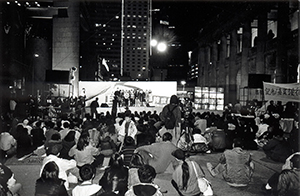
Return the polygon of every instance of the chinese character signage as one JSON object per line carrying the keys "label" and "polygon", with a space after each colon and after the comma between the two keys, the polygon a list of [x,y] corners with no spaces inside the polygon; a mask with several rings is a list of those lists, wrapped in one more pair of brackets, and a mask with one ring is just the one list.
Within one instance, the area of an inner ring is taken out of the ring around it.
{"label": "chinese character signage", "polygon": [[264,94],[265,100],[270,100],[286,102],[300,102],[300,84],[298,83],[293,83],[279,84],[269,83],[263,82],[264,88]]}

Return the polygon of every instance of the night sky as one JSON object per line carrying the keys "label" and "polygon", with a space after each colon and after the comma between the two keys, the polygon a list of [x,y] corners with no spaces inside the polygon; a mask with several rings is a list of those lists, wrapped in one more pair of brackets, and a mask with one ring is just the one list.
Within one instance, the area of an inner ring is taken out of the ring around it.
{"label": "night sky", "polygon": [[220,2],[212,1],[208,2],[208,1],[195,0],[193,1],[189,0],[185,1],[170,1],[153,0],[153,9],[160,8],[160,15],[163,19],[165,17],[170,22],[170,26],[175,26],[175,34],[177,39],[182,45],[182,46],[188,50],[191,50],[197,46],[195,39],[197,38],[199,32],[209,21],[214,19],[218,13],[226,11],[230,12],[230,6],[237,2],[227,1]]}

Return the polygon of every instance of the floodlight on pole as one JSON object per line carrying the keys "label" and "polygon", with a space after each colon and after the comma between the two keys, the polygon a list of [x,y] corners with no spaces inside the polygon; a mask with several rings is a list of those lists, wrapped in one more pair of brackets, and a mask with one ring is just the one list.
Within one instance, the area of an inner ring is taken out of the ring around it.
{"label": "floodlight on pole", "polygon": [[162,42],[160,42],[159,44],[158,42],[157,49],[159,52],[165,52],[167,48],[167,47],[166,43]]}
{"label": "floodlight on pole", "polygon": [[157,46],[158,42],[156,41],[158,40],[152,39],[150,43],[151,46],[153,47]]}

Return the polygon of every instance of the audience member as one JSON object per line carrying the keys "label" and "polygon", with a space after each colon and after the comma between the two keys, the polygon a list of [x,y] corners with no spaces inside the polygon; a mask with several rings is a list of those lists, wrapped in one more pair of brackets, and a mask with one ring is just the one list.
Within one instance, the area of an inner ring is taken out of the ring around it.
{"label": "audience member", "polygon": [[17,131],[16,135],[17,147],[17,151],[16,156],[19,160],[23,160],[28,157],[33,153],[34,148],[32,144],[32,139],[28,133],[28,130],[21,125],[18,125],[16,131]]}
{"label": "audience member", "polygon": [[163,195],[160,190],[160,189],[157,185],[153,183],[154,178],[155,180],[156,174],[155,170],[152,166],[148,165],[145,165],[138,169],[138,174],[140,182],[141,183],[131,186],[125,194],[125,196],[161,196]]}
{"label": "audience member", "polygon": [[44,144],[46,139],[44,133],[43,129],[42,128],[42,123],[41,121],[37,121],[33,127],[33,129],[31,131],[31,135],[33,144],[33,148],[35,148],[35,149],[39,147],[42,147]]}
{"label": "audience member", "polygon": [[267,144],[263,146],[263,149],[267,157],[268,158],[272,159],[274,161],[281,162],[283,163],[292,153],[291,147],[290,146],[288,142],[283,137],[283,131],[278,127],[273,130],[273,138],[267,142]]}
{"label": "audience member", "polygon": [[274,173],[269,179],[267,184],[263,185],[262,189],[265,193],[270,195],[289,196],[295,196],[299,195],[300,191],[299,182],[300,184],[300,153],[298,152],[292,155],[288,158],[287,159],[282,169],[284,169],[279,173]]}
{"label": "audience member", "polygon": [[75,131],[70,131],[65,137],[62,141],[62,148],[60,152],[59,157],[65,159],[69,160],[73,158],[68,154],[71,148],[76,145],[75,138]]}
{"label": "audience member", "polygon": [[124,164],[122,158],[117,154],[115,154],[111,159],[110,163],[108,168],[106,168],[104,173],[100,180],[99,181],[99,185],[101,185],[102,186],[104,191],[108,193],[114,193],[119,196],[124,196],[125,192],[127,191],[128,179],[128,168],[124,166]]}
{"label": "audience member", "polygon": [[225,150],[223,154],[221,156],[219,162],[216,166],[214,166],[209,162],[207,163],[207,167],[211,175],[214,176],[219,175],[217,174],[222,173],[224,179],[230,186],[237,187],[247,186],[250,182],[254,171],[254,164],[251,160],[251,155],[250,153],[243,150],[243,143],[240,138],[235,138],[233,142],[233,149],[229,150]]}
{"label": "audience member", "polygon": [[69,152],[69,156],[74,158],[76,160],[77,166],[79,168],[86,164],[90,164],[94,167],[96,167],[102,163],[103,159],[104,158],[101,158],[99,149],[91,145],[90,140],[88,132],[82,132],[77,144],[72,147]]}
{"label": "audience member", "polygon": [[53,161],[48,161],[44,166],[41,173],[41,177],[40,178],[36,180],[35,195],[36,196],[46,196],[44,195],[51,196],[68,196],[68,193],[66,188],[64,184],[64,180],[59,177],[59,166]]}
{"label": "audience member", "polygon": [[21,188],[23,186],[19,183],[17,183],[15,178],[14,177],[14,173],[8,167],[1,163],[0,164],[0,184],[2,187],[4,192],[7,193],[7,196],[11,196],[10,195],[14,196],[18,196]]}
{"label": "audience member", "polygon": [[156,172],[157,173],[161,173],[165,172],[168,167],[172,164],[173,167],[175,167],[177,163],[177,162],[171,153],[178,148],[171,142],[172,140],[172,136],[170,133],[166,132],[163,136],[162,140],[164,141],[158,143],[154,143],[150,145],[141,146],[136,149],[135,152],[141,155],[145,164],[148,164],[155,168]]}
{"label": "audience member", "polygon": [[180,149],[178,149],[174,151],[173,150],[172,155],[181,162],[179,164],[176,168],[172,175],[172,179],[171,183],[176,190],[180,196],[198,196],[202,193],[201,192],[200,188],[199,188],[197,179],[205,176],[205,175],[202,169],[196,162],[189,159],[188,158],[184,151]]}
{"label": "audience member", "polygon": [[103,191],[101,186],[97,184],[93,184],[92,181],[94,178],[96,174],[96,170],[93,166],[89,164],[86,164],[82,166],[79,171],[80,176],[83,181],[81,184],[76,186],[72,191],[72,196],[99,196]]}
{"label": "audience member", "polygon": [[127,166],[131,165],[130,164],[130,163],[132,156],[133,155],[136,148],[135,142],[133,138],[129,136],[127,136],[126,138],[125,136],[123,148],[121,149],[120,153],[124,161],[124,165]]}
{"label": "audience member", "polygon": [[64,184],[67,190],[69,189],[69,184],[67,172],[72,169],[76,167],[76,161],[72,159],[72,160],[63,159],[58,157],[59,154],[62,148],[62,145],[58,143],[50,146],[46,149],[46,155],[47,155],[43,160],[41,170],[41,174],[43,170],[43,169],[47,163],[52,161],[55,162],[59,169],[59,173],[58,177],[64,180],[65,180]]}
{"label": "audience member", "polygon": [[122,123],[118,134],[119,136],[118,140],[122,142],[123,145],[124,141],[124,138],[127,136],[129,136],[136,140],[136,136],[137,132],[138,132],[135,124],[133,120],[132,121],[131,112],[132,111],[128,110],[125,113],[125,117],[123,122]]}
{"label": "audience member", "polygon": [[6,159],[11,157],[16,154],[17,150],[17,142],[15,138],[9,133],[7,129],[3,128],[5,129],[2,129],[2,133],[0,135],[0,149],[1,153],[0,162],[4,161]]}
{"label": "audience member", "polygon": [[[181,110],[180,110],[178,97],[176,95],[172,95],[170,99],[170,103],[163,107],[163,108],[159,116],[162,122],[164,122],[165,125],[160,132],[161,135],[165,134],[163,133],[166,132],[170,132],[172,135],[172,143],[176,145],[178,140],[179,140],[181,132]],[[169,119],[170,118],[168,114],[171,111],[173,113],[175,120],[174,127],[172,128],[166,128],[166,124]]]}

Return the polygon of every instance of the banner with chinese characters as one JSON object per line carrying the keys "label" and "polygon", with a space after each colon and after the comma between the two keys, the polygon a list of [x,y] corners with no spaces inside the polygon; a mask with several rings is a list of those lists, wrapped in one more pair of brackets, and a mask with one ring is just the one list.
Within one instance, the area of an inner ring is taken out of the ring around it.
{"label": "banner with chinese characters", "polygon": [[287,84],[282,83],[280,84],[263,82],[264,90],[264,99],[266,100],[270,100],[286,102],[300,102],[300,83],[285,83]]}

